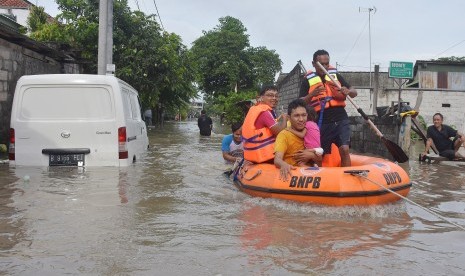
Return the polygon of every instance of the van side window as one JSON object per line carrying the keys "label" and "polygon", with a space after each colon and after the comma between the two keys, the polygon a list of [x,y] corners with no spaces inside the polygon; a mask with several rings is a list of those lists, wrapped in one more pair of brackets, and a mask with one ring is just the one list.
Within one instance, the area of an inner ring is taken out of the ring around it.
{"label": "van side window", "polygon": [[130,95],[131,104],[132,118],[135,120],[141,120],[141,113],[138,99],[136,94],[132,93]]}
{"label": "van side window", "polygon": [[125,118],[130,119],[132,118],[132,110],[130,100],[130,95],[127,90],[123,90],[122,96],[123,98],[123,102]]}
{"label": "van side window", "polygon": [[139,115],[141,119],[144,118],[142,114],[143,114],[143,111],[141,107],[142,106],[141,103],[139,95],[137,95],[137,101],[139,108]]}

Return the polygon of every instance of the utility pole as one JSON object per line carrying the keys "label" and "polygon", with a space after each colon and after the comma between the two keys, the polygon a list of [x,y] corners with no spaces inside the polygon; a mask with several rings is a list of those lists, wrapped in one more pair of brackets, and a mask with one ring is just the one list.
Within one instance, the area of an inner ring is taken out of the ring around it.
{"label": "utility pole", "polygon": [[100,0],[99,5],[99,26],[98,49],[98,75],[104,75],[108,72],[113,73],[115,69],[112,63],[113,35],[113,0]]}
{"label": "utility pole", "polygon": [[372,85],[372,61],[371,56],[372,58],[371,51],[371,12],[376,13],[377,9],[373,6],[372,8],[363,9],[359,7],[359,12],[368,12],[369,16],[369,64],[370,62],[369,71],[369,82],[370,88]]}

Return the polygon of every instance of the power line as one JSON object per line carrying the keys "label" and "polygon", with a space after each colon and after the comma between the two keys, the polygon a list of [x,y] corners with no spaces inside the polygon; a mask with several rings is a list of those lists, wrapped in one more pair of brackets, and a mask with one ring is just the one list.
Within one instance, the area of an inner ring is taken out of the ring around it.
{"label": "power line", "polygon": [[165,29],[163,25],[161,17],[158,10],[157,5],[155,0],[153,0],[156,10],[158,18],[159,18],[161,26],[163,30],[164,32],[165,30]]}
{"label": "power line", "polygon": [[342,63],[346,63],[345,62],[355,47],[357,43],[365,29],[368,23],[368,19],[367,19],[364,26],[363,27],[355,41],[351,49],[347,55],[344,59]]}
{"label": "power line", "polygon": [[453,45],[440,53],[436,55],[433,59],[435,59],[442,54],[459,45],[463,43],[464,41],[465,43],[465,40],[463,40]]}
{"label": "power line", "polygon": [[[370,88],[372,84],[372,77],[371,73],[372,63],[371,56],[372,58],[371,51],[371,12],[376,13],[377,10],[376,7],[372,7],[374,8],[369,8],[367,9],[369,16],[369,51],[369,59],[370,69]],[[359,6],[359,11],[360,13],[362,9]]]}

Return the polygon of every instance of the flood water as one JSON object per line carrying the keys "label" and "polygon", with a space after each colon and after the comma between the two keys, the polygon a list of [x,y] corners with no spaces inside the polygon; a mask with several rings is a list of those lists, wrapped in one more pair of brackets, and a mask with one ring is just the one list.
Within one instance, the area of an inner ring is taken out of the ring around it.
{"label": "flood water", "polygon": [[[0,274],[11,275],[303,275],[465,275],[465,232],[418,207],[405,201],[374,207],[328,207],[269,199],[253,198],[239,191],[221,173],[228,168],[222,161],[220,148],[223,134],[216,134],[208,138],[200,138],[195,121],[167,123],[164,127],[150,130],[151,147],[145,159],[127,168],[87,168],[83,170],[75,168],[11,168],[7,165],[0,165]],[[465,226],[465,164],[420,164],[413,156],[410,162],[401,166],[410,174],[413,185],[408,198],[426,208],[433,210],[454,223]],[[213,130],[218,133],[227,133],[227,127],[218,126]]]}

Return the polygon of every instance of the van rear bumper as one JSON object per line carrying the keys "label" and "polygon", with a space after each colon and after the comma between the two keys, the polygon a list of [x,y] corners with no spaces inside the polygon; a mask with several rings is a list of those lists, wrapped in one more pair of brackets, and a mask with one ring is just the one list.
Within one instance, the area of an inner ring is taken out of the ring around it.
{"label": "van rear bumper", "polygon": [[90,149],[88,148],[49,148],[45,149],[42,149],[42,153],[45,154],[88,154],[90,153]]}

